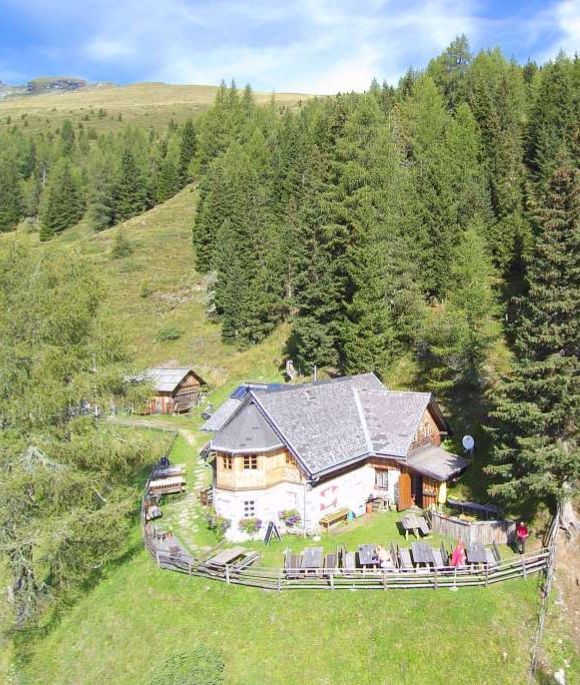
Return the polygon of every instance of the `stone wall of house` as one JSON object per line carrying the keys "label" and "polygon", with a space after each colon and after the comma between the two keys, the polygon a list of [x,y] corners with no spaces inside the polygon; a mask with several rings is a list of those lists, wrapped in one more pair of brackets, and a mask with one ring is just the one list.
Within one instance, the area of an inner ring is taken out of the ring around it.
{"label": "stone wall of house", "polygon": [[250,537],[239,529],[239,521],[245,517],[257,517],[263,522],[263,529],[258,536],[263,537],[265,527],[270,520],[284,529],[279,519],[279,512],[283,510],[296,509],[305,523],[308,532],[313,533],[320,531],[320,519],[327,514],[342,508],[347,508],[357,516],[364,514],[366,502],[369,496],[387,496],[393,503],[400,472],[397,468],[390,468],[386,487],[377,487],[376,482],[375,467],[371,464],[366,464],[340,475],[335,478],[310,486],[302,482],[282,482],[266,488],[235,490],[221,488],[214,486],[214,505],[217,512],[232,522],[225,536],[232,541],[244,541]]}

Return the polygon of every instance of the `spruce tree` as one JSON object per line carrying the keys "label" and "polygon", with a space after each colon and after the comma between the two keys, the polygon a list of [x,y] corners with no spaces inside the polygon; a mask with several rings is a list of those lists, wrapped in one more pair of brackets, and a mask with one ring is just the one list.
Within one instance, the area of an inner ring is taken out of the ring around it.
{"label": "spruce tree", "polygon": [[113,163],[111,156],[97,150],[91,159],[88,172],[89,183],[88,200],[88,218],[93,230],[98,231],[105,229],[113,225],[115,216],[115,201],[113,180],[111,176],[111,170]]}
{"label": "spruce tree", "polygon": [[115,222],[118,223],[143,212],[146,208],[147,202],[147,190],[144,177],[133,153],[129,148],[125,148],[122,153],[119,171],[118,170],[115,186]]}
{"label": "spruce tree", "polygon": [[452,254],[450,272],[452,286],[442,307],[432,310],[426,322],[426,339],[429,346],[430,371],[431,386],[438,391],[480,389],[485,383],[485,366],[490,347],[500,335],[500,327],[496,317],[497,308],[491,282],[493,272],[481,223],[476,222],[468,227]]}
{"label": "spruce tree", "polygon": [[20,180],[16,165],[12,162],[5,159],[0,159],[0,233],[14,229],[18,223],[21,217],[22,207],[22,196],[20,186]]}
{"label": "spruce tree", "polygon": [[178,169],[177,173],[180,186],[181,188],[191,181],[190,165],[195,155],[197,147],[197,138],[192,119],[188,119],[185,123],[182,130],[180,145]]}
{"label": "spruce tree", "polygon": [[492,431],[494,438],[494,463],[488,470],[496,480],[489,491],[513,500],[524,500],[528,498],[562,498],[565,486],[573,484],[580,476],[580,452],[578,446],[578,427],[580,420],[580,263],[580,173],[569,161],[561,161],[549,182],[546,199],[534,212],[537,236],[526,274],[527,292],[518,302],[519,312],[516,323],[515,362],[513,372],[499,387],[492,417]]}
{"label": "spruce tree", "polygon": [[68,158],[62,158],[56,164],[50,173],[43,200],[43,206],[41,212],[41,219],[40,240],[48,240],[55,234],[75,224],[81,219],[84,210],[80,184],[77,174],[73,171]]}

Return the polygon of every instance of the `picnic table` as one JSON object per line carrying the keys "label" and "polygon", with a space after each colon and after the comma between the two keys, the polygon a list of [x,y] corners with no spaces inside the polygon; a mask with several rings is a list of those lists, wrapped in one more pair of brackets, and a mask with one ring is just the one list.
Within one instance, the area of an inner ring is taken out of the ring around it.
{"label": "picnic table", "polygon": [[419,538],[418,531],[421,531],[424,535],[428,535],[430,532],[427,522],[423,516],[418,516],[411,514],[407,514],[401,517],[401,524],[405,532],[406,539],[408,539],[409,531],[413,531],[414,537]]}
{"label": "picnic table", "polygon": [[368,566],[372,567],[376,567],[379,565],[379,561],[378,557],[375,552],[375,545],[368,544],[358,546],[359,561],[361,566],[365,568]]}
{"label": "picnic table", "polygon": [[469,543],[466,547],[466,552],[467,562],[470,564],[483,564],[487,563],[488,559],[487,555],[486,550],[483,544],[474,542],[476,543]]}
{"label": "picnic table", "polygon": [[246,549],[242,547],[235,547],[223,551],[208,560],[207,563],[215,565],[224,565],[228,564],[242,556],[246,554]]}
{"label": "picnic table", "polygon": [[433,550],[430,546],[423,542],[415,542],[412,546],[412,554],[415,564],[423,564],[427,565],[431,564],[435,565],[435,558],[433,554]]}
{"label": "picnic table", "polygon": [[302,556],[302,568],[307,571],[310,570],[323,568],[323,546],[317,546],[315,547],[306,547]]}
{"label": "picnic table", "polygon": [[178,476],[182,476],[185,472],[185,464],[179,464],[166,467],[158,467],[154,470],[153,474],[153,478],[158,479],[162,478],[166,478]]}

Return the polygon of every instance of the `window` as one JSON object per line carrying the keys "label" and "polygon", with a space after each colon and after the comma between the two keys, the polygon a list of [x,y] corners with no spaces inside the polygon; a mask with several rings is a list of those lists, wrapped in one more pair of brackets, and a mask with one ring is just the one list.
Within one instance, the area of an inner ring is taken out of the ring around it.
{"label": "window", "polygon": [[255,470],[258,468],[257,461],[257,456],[255,455],[247,455],[245,456],[244,457],[244,469],[248,469]]}
{"label": "window", "polygon": [[389,470],[381,470],[375,469],[375,487],[382,489],[387,489],[388,491],[389,485]]}
{"label": "window", "polygon": [[255,516],[255,501],[245,501],[243,502],[244,506],[244,518],[254,518]]}
{"label": "window", "polygon": [[233,457],[229,456],[223,456],[222,459],[222,466],[224,470],[232,470],[233,466]]}

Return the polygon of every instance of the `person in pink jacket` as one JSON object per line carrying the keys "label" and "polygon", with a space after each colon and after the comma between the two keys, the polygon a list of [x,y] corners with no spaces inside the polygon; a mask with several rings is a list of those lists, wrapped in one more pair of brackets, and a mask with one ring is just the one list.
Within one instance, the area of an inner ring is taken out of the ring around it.
{"label": "person in pink jacket", "polygon": [[521,554],[525,554],[525,548],[526,540],[529,536],[529,532],[527,527],[523,521],[520,521],[516,528],[516,540],[518,552]]}

